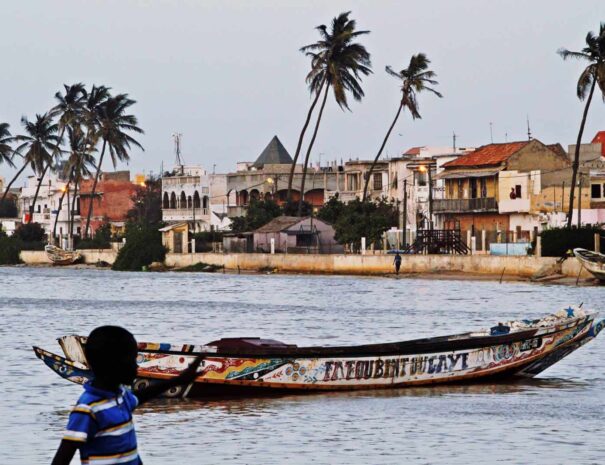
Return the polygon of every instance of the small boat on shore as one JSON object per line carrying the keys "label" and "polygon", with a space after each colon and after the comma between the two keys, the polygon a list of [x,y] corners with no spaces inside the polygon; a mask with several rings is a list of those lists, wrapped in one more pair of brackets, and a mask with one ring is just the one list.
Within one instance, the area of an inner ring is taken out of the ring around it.
{"label": "small boat on shore", "polygon": [[74,263],[81,258],[81,254],[76,251],[69,251],[50,244],[45,246],[45,251],[47,256],[51,262],[55,265],[68,265]]}
{"label": "small boat on shore", "polygon": [[[595,320],[596,314],[571,307],[540,319],[511,321],[485,330],[460,334],[399,342],[353,346],[300,347],[273,340],[256,338],[225,338],[202,345],[181,345],[141,342],[138,346],[138,375],[132,387],[135,392],[157,380],[178,376],[198,354],[204,354],[204,359],[195,382],[188,386],[175,388],[165,394],[169,397],[245,395],[261,391],[294,391],[380,389],[422,385],[477,382],[510,377],[533,377],[596,337],[605,325],[605,319]],[[85,336],[65,336],[58,339],[65,358],[34,346],[37,357],[64,379],[82,384],[93,377],[84,357]]]}
{"label": "small boat on shore", "polygon": [[581,248],[577,248],[573,250],[574,255],[583,266],[585,268],[597,278],[601,281],[605,281],[605,255],[600,253]]}

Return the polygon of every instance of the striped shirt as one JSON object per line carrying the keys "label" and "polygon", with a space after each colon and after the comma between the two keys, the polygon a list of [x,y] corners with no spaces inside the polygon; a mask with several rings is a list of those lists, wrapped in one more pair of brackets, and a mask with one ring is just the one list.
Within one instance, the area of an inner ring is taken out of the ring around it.
{"label": "striped shirt", "polygon": [[82,465],[142,465],[137,450],[137,443],[132,414],[138,403],[136,396],[128,389],[121,387],[119,393],[99,389],[88,383],[83,386],[85,390],[71,412],[63,439],[82,443],[79,447]]}

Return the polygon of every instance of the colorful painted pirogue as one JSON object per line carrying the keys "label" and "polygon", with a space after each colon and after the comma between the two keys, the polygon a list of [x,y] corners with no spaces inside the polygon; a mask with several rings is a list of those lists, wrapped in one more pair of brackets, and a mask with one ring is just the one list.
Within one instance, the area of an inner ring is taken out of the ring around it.
{"label": "colorful painted pirogue", "polygon": [[[595,337],[605,327],[605,319],[595,320],[595,314],[575,308],[569,308],[538,320],[512,321],[487,330],[456,335],[382,344],[333,347],[299,347],[275,341],[255,338],[232,338],[215,341],[203,346],[139,343],[138,377],[133,386],[134,391],[157,380],[175,376],[189,365],[197,353],[206,354],[196,382],[187,387],[172,390],[167,396],[202,396],[244,394],[258,390],[326,390],[377,389],[427,384],[465,382],[512,376],[533,377]],[[62,377],[81,384],[91,377],[83,352],[85,337],[68,336],[58,339],[67,359],[34,347],[37,356]]]}

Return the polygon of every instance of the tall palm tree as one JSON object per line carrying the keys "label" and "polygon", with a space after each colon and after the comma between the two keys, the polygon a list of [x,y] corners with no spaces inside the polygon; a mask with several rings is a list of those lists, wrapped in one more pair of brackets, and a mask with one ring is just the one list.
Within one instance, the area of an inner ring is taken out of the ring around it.
{"label": "tall palm tree", "polygon": [[562,48],[557,52],[564,60],[572,58],[581,60],[589,63],[581,73],[577,83],[577,96],[581,101],[586,100],[575,148],[574,157],[572,165],[572,177],[570,189],[570,193],[569,208],[567,220],[567,228],[571,230],[572,224],[572,217],[574,200],[575,188],[579,167],[580,147],[588,112],[596,86],[598,85],[605,100],[605,23],[601,23],[598,37],[592,32],[588,33],[585,40],[587,45],[579,53]]}
{"label": "tall palm tree", "polygon": [[[74,188],[73,202],[75,203],[79,181],[85,176],[90,176],[92,173],[91,169],[94,165],[94,158],[87,144],[87,140],[83,129],[79,124],[74,127],[67,126],[70,155],[63,168],[63,174],[68,180],[60,198],[53,229],[53,237],[56,236],[57,225],[59,216],[65,196],[69,194],[70,187],[73,182]],[[69,228],[70,234],[73,228],[73,216],[75,212],[75,204],[69,209],[69,196],[68,199],[68,217],[70,226]]]}
{"label": "tall palm tree", "polygon": [[325,106],[329,90],[332,89],[336,101],[341,109],[349,109],[347,97],[349,91],[355,100],[360,101],[365,94],[360,84],[362,76],[372,73],[370,55],[362,44],[354,42],[358,37],[369,33],[369,31],[356,31],[356,21],[349,19],[350,12],[345,12],[333,19],[329,31],[327,26],[321,25],[316,28],[320,32],[321,39],[315,43],[302,47],[301,51],[311,58],[311,70],[308,74],[306,80],[311,91],[316,93],[316,99],[325,87],[325,90],[312,137],[305,156],[301,184],[301,192],[297,214],[301,215],[304,198],[304,190],[309,158],[315,141]]}
{"label": "tall palm tree", "polygon": [[132,145],[144,150],[140,143],[127,133],[130,132],[142,134],[145,132],[138,126],[137,116],[126,113],[130,107],[136,103],[125,94],[119,94],[114,97],[110,97],[97,106],[95,140],[102,140],[102,147],[90,196],[90,201],[84,234],[87,238],[93,210],[93,201],[106,149],[108,148],[114,168],[118,161],[129,161],[129,151]]}
{"label": "tall palm tree", "polygon": [[25,134],[13,137],[15,141],[22,142],[15,150],[23,154],[24,163],[23,166],[8,186],[7,190],[14,181],[29,164],[34,172],[39,178],[33,201],[29,208],[29,214],[28,224],[32,222],[33,213],[41,185],[41,181],[49,168],[52,164],[53,160],[53,154],[60,141],[57,135],[58,127],[49,113],[41,115],[37,114],[35,121],[31,122],[24,116],[21,121],[25,130]]}
{"label": "tall palm tree", "polygon": [[10,125],[7,123],[0,123],[0,164],[5,163],[14,168],[15,166],[12,160],[14,153],[11,145],[10,145],[13,141],[13,137],[12,137],[9,129]]}
{"label": "tall palm tree", "polygon": [[417,94],[424,91],[428,91],[441,98],[442,94],[429,86],[439,84],[434,78],[437,74],[428,69],[430,61],[425,54],[420,53],[411,57],[408,67],[396,73],[390,66],[386,66],[386,72],[397,79],[401,82],[401,97],[396,114],[388,130],[368,172],[365,182],[362,201],[366,201],[370,179],[373,171],[381,155],[393,129],[403,109],[408,108],[413,120],[421,118],[417,98]]}

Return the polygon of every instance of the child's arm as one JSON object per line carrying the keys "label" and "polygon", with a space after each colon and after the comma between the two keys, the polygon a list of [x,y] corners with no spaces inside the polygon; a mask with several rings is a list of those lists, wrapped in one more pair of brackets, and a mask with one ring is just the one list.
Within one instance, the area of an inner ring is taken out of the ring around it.
{"label": "child's arm", "polygon": [[79,447],[78,443],[74,441],[62,440],[53,460],[51,465],[69,465],[72,459]]}
{"label": "child's arm", "polygon": [[156,382],[148,387],[136,392],[135,394],[138,400],[138,404],[140,405],[160,395],[172,387],[183,385],[193,382],[197,375],[197,370],[205,356],[200,355],[179,375],[173,378]]}

